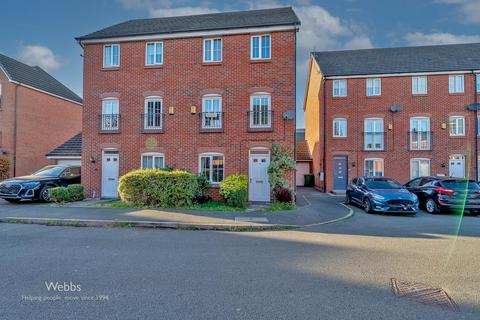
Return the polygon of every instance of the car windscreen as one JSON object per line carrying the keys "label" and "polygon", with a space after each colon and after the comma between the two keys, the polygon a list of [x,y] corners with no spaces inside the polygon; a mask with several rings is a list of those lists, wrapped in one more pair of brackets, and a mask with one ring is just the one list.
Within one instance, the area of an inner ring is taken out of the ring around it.
{"label": "car windscreen", "polygon": [[442,187],[447,188],[453,190],[467,190],[465,189],[472,190],[480,190],[480,186],[476,182],[472,181],[462,180],[445,180],[440,183]]}
{"label": "car windscreen", "polygon": [[57,177],[64,171],[65,167],[53,166],[55,167],[45,167],[34,173],[33,174],[33,175],[38,176],[53,176]]}
{"label": "car windscreen", "polygon": [[393,180],[387,180],[383,179],[381,180],[373,179],[369,179],[371,180],[366,180],[365,185],[370,188],[373,189],[401,189],[402,187],[399,183]]}

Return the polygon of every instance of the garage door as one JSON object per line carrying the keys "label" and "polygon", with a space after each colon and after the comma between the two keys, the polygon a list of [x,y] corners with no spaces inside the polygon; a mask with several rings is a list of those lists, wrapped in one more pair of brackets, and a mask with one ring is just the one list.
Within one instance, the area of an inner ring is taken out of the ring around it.
{"label": "garage door", "polygon": [[62,165],[76,165],[80,166],[81,164],[81,160],[71,159],[58,159],[57,162],[57,164]]}
{"label": "garage door", "polygon": [[304,186],[304,175],[306,174],[310,174],[310,163],[306,162],[297,162],[296,167],[296,185],[299,186]]}

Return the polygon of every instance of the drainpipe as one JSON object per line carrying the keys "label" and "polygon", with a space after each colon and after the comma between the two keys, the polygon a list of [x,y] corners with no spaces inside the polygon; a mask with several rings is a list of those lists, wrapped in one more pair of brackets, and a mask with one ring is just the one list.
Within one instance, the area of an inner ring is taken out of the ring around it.
{"label": "drainpipe", "polygon": [[477,106],[475,109],[475,134],[474,132],[475,142],[475,181],[478,181],[479,172],[478,161],[478,132],[479,128],[478,123],[478,96],[477,89],[478,83],[477,77],[473,70],[472,69],[472,73],[474,77],[474,99],[475,103]]}
{"label": "drainpipe", "polygon": [[[295,163],[297,160],[297,145],[296,128],[297,122],[296,124],[297,116],[297,96],[296,91],[297,87],[296,83],[297,79],[297,36],[298,28],[296,24],[296,29],[294,37],[294,105],[295,109],[294,116],[294,127],[293,131],[294,137],[294,155]],[[294,184],[293,189],[296,195],[297,188],[296,185],[296,169],[295,172],[293,176],[293,182]]]}
{"label": "drainpipe", "polygon": [[327,174],[326,167],[326,153],[327,149],[326,144],[327,139],[326,134],[326,128],[327,122],[326,115],[327,117],[326,106],[326,80],[324,77],[323,82],[323,133],[323,162],[322,166],[323,174],[323,192],[327,192],[326,187]]}
{"label": "drainpipe", "polygon": [[13,139],[13,175],[15,178],[16,174],[17,154],[17,126],[18,102],[19,98],[18,89],[19,85],[18,83],[15,87],[15,95],[14,114],[14,118]]}

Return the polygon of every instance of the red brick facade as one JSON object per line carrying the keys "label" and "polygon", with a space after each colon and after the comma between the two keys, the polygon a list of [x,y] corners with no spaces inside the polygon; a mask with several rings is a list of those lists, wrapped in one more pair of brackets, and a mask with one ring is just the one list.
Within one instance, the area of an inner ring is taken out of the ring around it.
{"label": "red brick facade", "polygon": [[[313,163],[317,186],[326,191],[334,191],[334,157],[346,157],[348,165],[348,180],[365,173],[365,159],[374,158],[383,159],[385,176],[393,177],[403,184],[411,179],[411,159],[430,159],[430,175],[440,174],[449,175],[449,160],[452,155],[465,155],[465,176],[475,178],[475,112],[467,111],[467,106],[476,103],[475,76],[467,71],[464,75],[464,93],[449,94],[449,74],[428,75],[428,93],[423,95],[412,95],[412,75],[381,77],[381,96],[375,97],[366,95],[366,77],[347,78],[347,97],[333,97],[333,79],[324,79],[315,64],[311,69],[310,86],[315,88],[309,92],[305,106],[307,122],[306,135],[314,159]],[[411,117],[426,117],[430,119],[430,133],[431,150],[411,151],[410,144]],[[384,133],[384,151],[364,151],[364,122],[366,118],[376,118],[383,119]],[[450,116],[465,116],[465,136],[449,136],[449,120]],[[347,119],[348,129],[346,138],[333,138],[333,121],[336,117]],[[400,105],[400,112],[390,112],[391,105]],[[325,137],[323,133],[323,124],[326,124]],[[324,171],[325,181],[321,180]],[[326,151],[324,162],[324,148]]]}
{"label": "red brick facade", "polygon": [[14,174],[13,160],[14,150],[14,139],[15,107],[17,98],[17,124],[16,161],[15,176],[27,175],[52,162],[45,157],[47,153],[81,131],[82,105],[11,82],[0,69],[0,82],[2,86],[2,99],[0,113],[0,129],[1,135],[0,146],[3,156],[8,158],[11,163],[10,177]]}
{"label": "red brick facade", "polygon": [[[120,42],[120,68],[106,70],[102,67],[103,44],[84,44],[84,97],[83,130],[83,181],[89,196],[101,196],[102,162],[102,152],[107,148],[116,148],[119,152],[120,176],[130,171],[141,167],[141,153],[152,152],[164,153],[165,165],[197,173],[199,169],[199,155],[208,151],[224,154],[225,176],[235,173],[248,173],[249,159],[249,150],[255,147],[270,148],[274,142],[293,148],[295,125],[293,120],[283,120],[283,113],[295,109],[295,30],[271,32],[272,59],[264,61],[254,61],[250,59],[250,34],[228,35],[221,36],[223,43],[223,57],[220,63],[203,63],[203,38],[198,37],[163,40],[163,66],[145,67],[145,41]],[[256,132],[249,130],[249,119],[247,113],[250,108],[250,96],[258,91],[270,93],[273,115],[272,130]],[[220,132],[201,132],[199,114],[202,110],[202,96],[211,92],[222,96],[223,128]],[[142,117],[145,98],[152,95],[163,97],[163,133],[142,133]],[[115,97],[119,100],[120,133],[99,133],[99,117],[102,112],[102,98]],[[191,113],[192,106],[196,107],[196,114]],[[168,113],[173,108],[173,114]]]}

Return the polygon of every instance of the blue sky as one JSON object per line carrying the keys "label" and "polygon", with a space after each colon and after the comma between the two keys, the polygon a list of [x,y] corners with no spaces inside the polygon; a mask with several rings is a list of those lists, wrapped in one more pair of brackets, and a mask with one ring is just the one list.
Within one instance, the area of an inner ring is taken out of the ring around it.
{"label": "blue sky", "polygon": [[[303,22],[299,36],[298,51],[297,109],[301,111],[305,87],[307,63],[309,52],[315,50],[353,49],[360,48],[472,42],[480,42],[480,0],[335,0],[321,1],[305,0],[293,1],[271,0],[232,2],[193,0],[89,0],[75,1],[53,0],[34,1],[2,0],[2,19],[0,19],[0,52],[33,65],[40,65],[78,94],[82,96],[82,66],[81,49],[73,38],[128,19],[263,8],[292,5]],[[299,127],[303,127],[303,116],[301,112],[297,123]]]}

